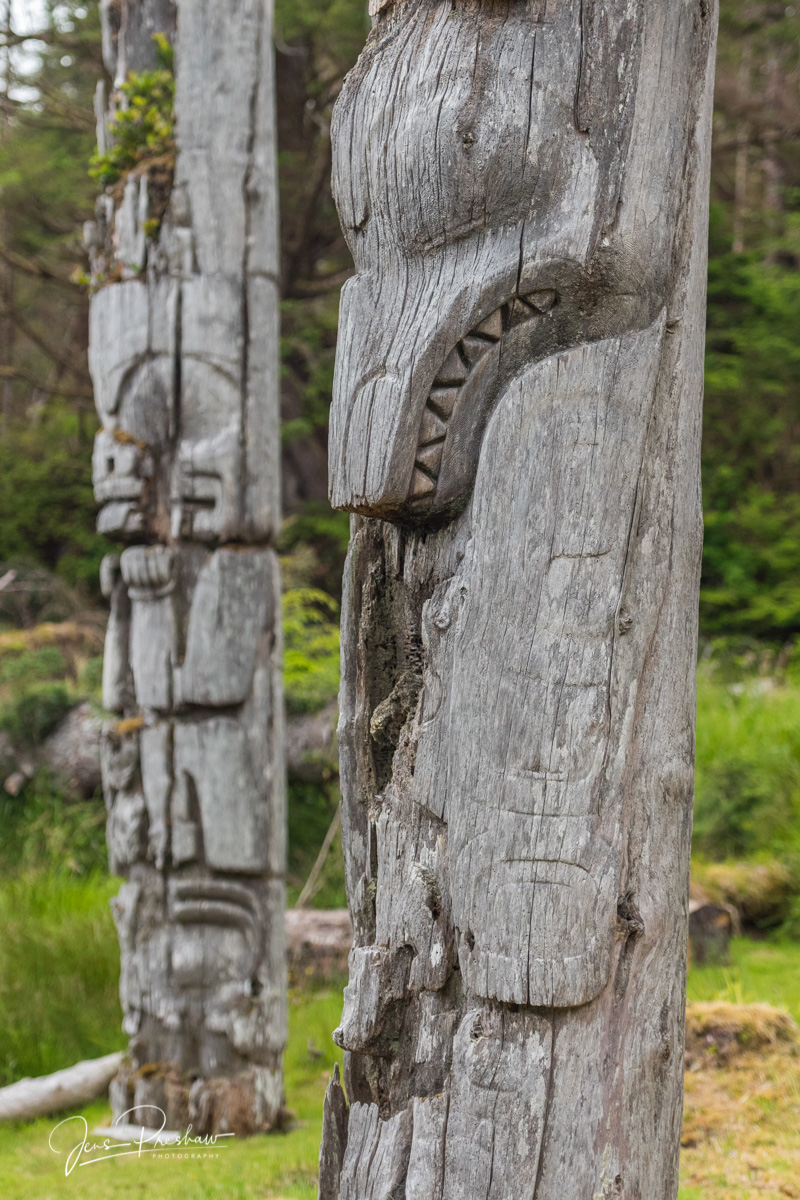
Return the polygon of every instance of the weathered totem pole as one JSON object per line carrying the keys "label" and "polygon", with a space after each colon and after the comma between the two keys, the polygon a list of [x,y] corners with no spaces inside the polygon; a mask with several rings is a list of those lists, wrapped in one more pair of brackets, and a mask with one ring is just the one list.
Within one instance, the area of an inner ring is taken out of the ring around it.
{"label": "weathered totem pole", "polygon": [[121,945],[121,995],[131,1055],[111,1091],[116,1115],[132,1109],[143,1124],[162,1123],[152,1104],[164,1110],[168,1127],[247,1132],[274,1124],[282,1105],[281,1054],[285,1042],[284,835],[279,570],[272,544],[279,521],[277,290],[277,232],[271,13],[267,0],[127,0],[103,3],[105,57],[116,84],[155,64],[154,32],[166,32],[175,45],[177,155],[173,171],[147,160],[99,199],[97,220],[88,231],[96,289],[91,304],[90,361],[100,421],[92,463],[101,531],[130,544],[103,563],[102,585],[111,605],[103,677],[104,706],[120,717],[104,734],[103,768],[110,866],[126,879],[113,906]]}
{"label": "weathered totem pole", "polygon": [[699,469],[714,0],[408,0],[380,6],[370,38],[336,105],[333,130],[335,195],[357,273],[343,290],[331,436],[331,501],[355,514],[346,573],[340,734],[347,883],[356,937],[337,1042],[345,1049],[344,1091],[337,1077],[326,1095],[319,1195],[344,1200],[673,1200],[677,1193],[693,761],[694,673],[701,532]]}

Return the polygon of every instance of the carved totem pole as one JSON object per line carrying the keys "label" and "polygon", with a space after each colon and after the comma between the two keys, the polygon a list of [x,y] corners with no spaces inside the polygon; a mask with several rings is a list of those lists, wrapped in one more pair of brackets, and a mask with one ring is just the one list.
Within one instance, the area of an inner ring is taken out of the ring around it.
{"label": "carved totem pole", "polygon": [[[127,877],[113,906],[121,945],[121,995],[131,1056],[111,1089],[115,1114],[133,1109],[142,1124],[162,1123],[152,1104],[165,1110],[168,1128],[245,1132],[275,1124],[282,1105],[281,1057],[286,1035],[283,871],[285,858],[279,571],[272,544],[279,522],[277,230],[271,14],[265,0],[179,0],[157,0],[103,3],[104,52],[115,83],[155,65],[154,32],[164,32],[175,42],[177,155],[173,179],[147,160],[98,200],[98,219],[88,231],[96,289],[91,304],[90,361],[100,421],[92,463],[101,531],[130,544],[103,563],[102,586],[111,604],[103,677],[104,706],[120,716],[104,734],[103,765],[111,869]],[[101,145],[106,112],[100,101]]]}
{"label": "carved totem pole", "polygon": [[344,1200],[673,1200],[677,1193],[692,786],[696,617],[701,544],[699,467],[712,70],[716,23],[715,0],[408,0],[379,7],[369,40],[336,105],[334,129],[334,192],[358,274],[343,289],[331,435],[331,501],[355,514],[345,581],[340,738],[347,884],[356,937],[337,1042],[345,1049],[345,1092],[336,1078],[327,1091],[319,1195]]}

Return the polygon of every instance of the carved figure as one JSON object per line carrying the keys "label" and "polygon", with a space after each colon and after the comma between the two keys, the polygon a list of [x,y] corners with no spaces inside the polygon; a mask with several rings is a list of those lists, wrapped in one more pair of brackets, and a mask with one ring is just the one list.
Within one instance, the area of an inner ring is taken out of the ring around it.
{"label": "carved figure", "polygon": [[[97,223],[89,231],[97,288],[92,300],[90,358],[101,425],[92,459],[100,529],[129,543],[103,563],[101,583],[110,606],[103,680],[104,706],[118,718],[108,723],[102,743],[110,868],[126,878],[113,905],[121,946],[121,996],[130,1053],[111,1089],[113,1107],[150,1125],[159,1106],[169,1128],[245,1132],[274,1126],[282,1110],[281,1053],[286,1039],[284,913],[285,806],[283,777],[279,567],[272,543],[279,521],[275,168],[270,15],[267,6],[238,2],[224,12],[208,2],[179,4],[177,33],[174,7],[159,0],[127,0],[103,7],[106,62],[117,82],[153,64],[152,33],[165,32],[175,39],[177,160],[169,202],[154,235],[147,170],[129,176],[122,187],[99,198]],[[224,111],[215,102],[221,88],[226,92]]]}
{"label": "carved figure", "polygon": [[350,1200],[389,1195],[414,1200],[584,1200],[591,1196],[674,1200],[677,1190],[693,750],[693,690],[700,541],[699,451],[709,139],[715,10],[706,0],[667,5],[541,0],[493,5],[411,0],[375,6],[374,30],[336,105],[333,128],[335,195],[357,273],[343,288],[331,428],[331,502],[355,513],[345,582],[340,736],[346,869],[355,940],[338,1041],[346,1050],[344,1083],[328,1088],[320,1165],[320,1197]]}

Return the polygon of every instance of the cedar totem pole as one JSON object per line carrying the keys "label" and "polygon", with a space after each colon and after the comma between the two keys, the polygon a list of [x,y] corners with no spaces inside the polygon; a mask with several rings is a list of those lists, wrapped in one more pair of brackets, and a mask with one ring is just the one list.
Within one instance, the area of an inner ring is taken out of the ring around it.
{"label": "cedar totem pole", "polygon": [[[155,67],[154,33],[166,33],[175,46],[176,163],[146,161],[102,195],[88,236],[96,289],[91,302],[90,361],[100,422],[92,463],[101,531],[129,545],[103,562],[102,587],[111,604],[103,677],[104,706],[119,717],[104,733],[103,770],[110,868],[126,877],[114,906],[121,948],[121,996],[131,1055],[111,1089],[115,1115],[158,1127],[162,1108],[168,1128],[246,1132],[274,1125],[282,1106],[281,1056],[285,1041],[284,828],[279,570],[272,544],[279,522],[277,287],[277,230],[271,14],[263,0],[235,0],[222,6],[207,0],[106,0],[102,6],[105,60],[115,82],[109,113],[126,101],[118,88],[131,74]],[[101,147],[108,116],[102,97],[98,103]]]}
{"label": "cedar totem pole", "polygon": [[343,291],[329,456],[332,503],[355,514],[345,580],[340,736],[347,885],[356,938],[337,1041],[345,1050],[344,1089],[336,1076],[326,1097],[320,1176],[321,1200],[673,1200],[677,1193],[694,735],[694,675],[701,536],[699,465],[712,71],[716,24],[715,0],[392,0],[374,5],[374,30],[337,103],[333,127],[335,196],[357,273]]}

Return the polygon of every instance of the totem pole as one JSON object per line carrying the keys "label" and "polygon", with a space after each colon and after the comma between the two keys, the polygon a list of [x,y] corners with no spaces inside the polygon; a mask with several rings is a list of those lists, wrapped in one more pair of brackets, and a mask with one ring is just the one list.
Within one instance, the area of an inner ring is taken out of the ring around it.
{"label": "totem pole", "polygon": [[331,432],[331,502],[355,514],[345,580],[340,736],[347,885],[356,938],[337,1042],[345,1049],[344,1088],[335,1077],[326,1096],[319,1196],[347,1200],[673,1200],[677,1193],[693,759],[694,675],[701,536],[699,471],[710,127],[716,12],[713,0],[410,0],[376,6],[374,30],[335,107],[334,192],[357,272],[343,291]]}
{"label": "totem pole", "polygon": [[[285,796],[283,779],[279,569],[272,543],[279,523],[277,228],[271,15],[263,0],[179,1],[158,0],[127,0],[103,5],[105,57],[115,83],[110,106],[125,103],[117,88],[129,75],[154,66],[154,33],[166,33],[175,46],[177,155],[173,168],[146,159],[98,200],[97,220],[88,231],[95,287],[91,304],[90,363],[101,424],[92,462],[101,531],[129,545],[103,562],[102,587],[111,604],[103,676],[103,705],[119,718],[105,728],[102,757],[110,866],[126,879],[113,906],[121,946],[121,997],[131,1054],[111,1090],[114,1112],[147,1125],[161,1125],[160,1107],[170,1129],[248,1132],[275,1124],[282,1106],[281,1057],[286,1035],[284,931]],[[107,137],[105,104],[100,100],[101,137]]]}

